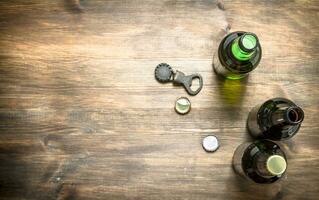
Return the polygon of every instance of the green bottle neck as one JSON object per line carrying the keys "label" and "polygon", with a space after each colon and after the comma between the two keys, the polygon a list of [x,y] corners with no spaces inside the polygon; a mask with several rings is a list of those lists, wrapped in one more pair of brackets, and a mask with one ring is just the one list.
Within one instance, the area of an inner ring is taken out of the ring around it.
{"label": "green bottle neck", "polygon": [[245,61],[249,60],[254,56],[258,42],[258,40],[256,36],[247,33],[238,38],[235,39],[232,43],[231,47],[231,51],[233,55],[237,60],[241,61]]}

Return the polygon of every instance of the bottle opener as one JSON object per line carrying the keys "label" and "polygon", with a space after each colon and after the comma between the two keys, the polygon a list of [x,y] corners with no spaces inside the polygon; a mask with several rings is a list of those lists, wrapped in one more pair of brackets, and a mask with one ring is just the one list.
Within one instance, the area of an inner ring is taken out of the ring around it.
{"label": "bottle opener", "polygon": [[[172,82],[177,85],[181,85],[184,87],[188,94],[193,96],[199,93],[203,87],[203,83],[202,76],[199,74],[186,75],[182,72],[177,70],[175,72],[168,64],[164,63],[160,63],[156,68],[155,71],[155,77],[158,81],[163,83],[168,82]],[[193,79],[199,79],[199,86],[196,90],[192,90],[191,88]]]}

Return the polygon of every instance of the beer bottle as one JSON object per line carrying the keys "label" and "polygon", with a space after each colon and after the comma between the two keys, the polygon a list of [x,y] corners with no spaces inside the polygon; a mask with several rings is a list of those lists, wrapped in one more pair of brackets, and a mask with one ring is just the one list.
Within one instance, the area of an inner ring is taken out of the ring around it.
{"label": "beer bottle", "polygon": [[274,140],[282,140],[290,138],[294,136],[298,131],[304,118],[304,114],[303,110],[290,100],[283,98],[274,98],[267,101],[260,106],[253,108],[249,114],[248,119],[247,125],[250,133],[253,137],[257,137],[262,138]]}
{"label": "beer bottle", "polygon": [[213,62],[213,66],[216,73],[225,77],[228,79],[234,79],[232,80],[240,79],[246,76],[250,72],[257,67],[260,61],[262,53],[261,47],[259,43],[258,37],[253,33],[239,31],[228,34],[221,42],[218,49],[218,52],[214,54]]}
{"label": "beer bottle", "polygon": [[239,146],[236,150],[233,157],[233,165],[234,171],[243,177],[257,183],[267,184],[272,183],[280,179],[284,174],[286,170],[287,166],[287,161],[284,153],[277,144],[269,140],[258,140],[252,143],[245,143]]}

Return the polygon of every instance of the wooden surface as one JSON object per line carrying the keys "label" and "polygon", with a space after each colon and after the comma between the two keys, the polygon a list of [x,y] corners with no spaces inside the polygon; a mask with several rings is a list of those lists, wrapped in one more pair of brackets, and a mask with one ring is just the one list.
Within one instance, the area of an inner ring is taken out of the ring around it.
{"label": "wooden surface", "polygon": [[[319,125],[318,121],[319,101],[319,50],[318,1],[298,0],[267,0],[245,1],[239,0],[219,2],[211,0],[85,0],[81,1],[43,0],[1,0],[0,5],[0,199],[105,199],[109,200],[140,199],[170,200],[183,199],[195,200],[218,199],[232,200],[293,199],[319,199]],[[290,98],[304,109],[306,117],[300,131],[293,139],[282,143],[288,156],[289,164],[286,179],[273,185],[255,185],[237,178],[231,167],[231,160],[235,148],[242,143],[251,139],[246,130],[246,120],[249,110],[255,105],[277,96]],[[221,39],[227,31],[250,30],[258,35],[263,49],[263,57],[259,66],[246,80],[239,82],[219,80],[212,71],[212,57]],[[175,114],[173,107],[176,98],[187,95],[183,88],[156,82],[153,73],[156,64],[166,62],[188,74],[197,72],[203,75],[204,88],[196,97],[189,97],[192,103],[192,110],[188,115],[182,116]],[[208,154],[201,147],[202,138],[213,133],[220,139],[221,147],[216,153]]]}

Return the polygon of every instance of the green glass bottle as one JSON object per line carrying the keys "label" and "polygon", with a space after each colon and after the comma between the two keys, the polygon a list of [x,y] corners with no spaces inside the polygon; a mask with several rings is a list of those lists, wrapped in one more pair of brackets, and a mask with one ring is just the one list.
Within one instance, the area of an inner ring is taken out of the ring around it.
{"label": "green glass bottle", "polygon": [[253,137],[269,139],[274,140],[282,140],[290,138],[294,136],[298,131],[304,118],[304,111],[293,102],[287,99],[283,98],[274,98],[269,100],[264,103],[253,108],[249,114],[247,124],[249,132]]}
{"label": "green glass bottle", "polygon": [[233,165],[234,171],[244,178],[251,180],[256,183],[267,184],[272,183],[280,179],[284,174],[287,168],[287,162],[286,157],[284,153],[277,144],[271,141],[267,140],[259,140],[252,143],[245,143],[239,146],[236,150],[233,157]]}
{"label": "green glass bottle", "polygon": [[261,47],[257,36],[253,33],[239,31],[228,34],[221,42],[218,49],[218,52],[214,54],[213,60],[213,64],[214,70],[217,74],[224,76],[225,78],[234,80],[243,78],[250,72],[257,67],[260,61],[262,53]]}

